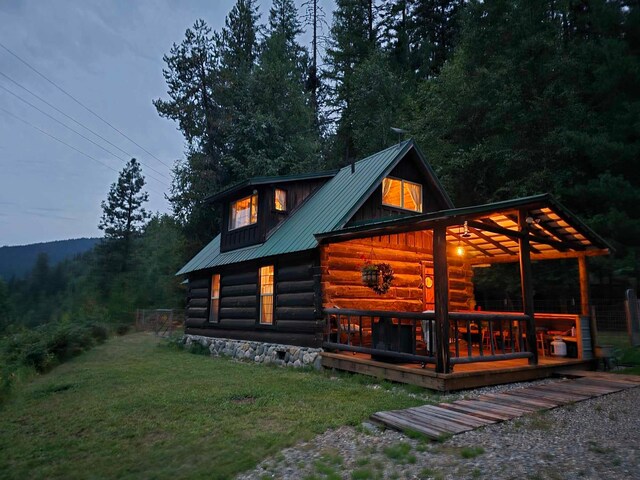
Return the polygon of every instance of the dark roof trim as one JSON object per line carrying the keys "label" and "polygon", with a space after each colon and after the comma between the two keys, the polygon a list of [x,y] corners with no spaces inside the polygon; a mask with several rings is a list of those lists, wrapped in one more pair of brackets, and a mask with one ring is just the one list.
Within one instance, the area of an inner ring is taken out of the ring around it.
{"label": "dark roof trim", "polygon": [[221,191],[209,196],[204,199],[203,203],[210,203],[219,201],[240,191],[245,188],[257,185],[286,183],[288,182],[328,178],[332,178],[340,171],[336,169],[328,171],[303,174],[298,174],[279,176],[274,176],[254,177],[235,184]]}
{"label": "dark roof trim", "polygon": [[[441,223],[448,225],[453,225],[491,213],[517,208],[525,208],[529,209],[552,205],[558,215],[579,229],[582,234],[596,246],[614,251],[612,246],[563,206],[549,194],[542,194],[533,196],[486,204],[445,210],[423,214],[409,215],[398,218],[390,218],[373,221],[368,223],[330,232],[315,235],[318,240],[338,239],[343,240],[378,234],[383,234],[389,231],[397,232],[415,230],[418,225]],[[514,231],[512,236],[517,237],[519,232]]]}

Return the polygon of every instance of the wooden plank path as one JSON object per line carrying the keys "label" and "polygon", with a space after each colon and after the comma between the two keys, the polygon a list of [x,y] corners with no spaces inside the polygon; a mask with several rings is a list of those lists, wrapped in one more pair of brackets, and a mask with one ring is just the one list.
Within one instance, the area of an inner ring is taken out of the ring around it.
{"label": "wooden plank path", "polygon": [[477,399],[460,400],[450,403],[442,403],[438,405],[427,405],[400,410],[377,412],[370,418],[375,422],[400,431],[411,430],[419,432],[430,438],[437,439],[443,436],[460,433],[535,412],[549,409],[640,386],[640,376],[618,375],[600,372],[572,372],[566,374],[580,378],[559,380],[555,382],[497,393],[480,395]]}

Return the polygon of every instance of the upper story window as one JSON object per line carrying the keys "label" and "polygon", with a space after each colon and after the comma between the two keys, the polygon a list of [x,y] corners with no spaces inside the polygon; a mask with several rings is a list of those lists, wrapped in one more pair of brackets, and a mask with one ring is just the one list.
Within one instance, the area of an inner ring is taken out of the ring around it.
{"label": "upper story window", "polygon": [[258,194],[255,193],[251,195],[231,203],[230,208],[229,230],[231,230],[257,223]]}
{"label": "upper story window", "polygon": [[274,194],[274,206],[276,211],[283,212],[287,211],[287,191],[276,187]]}
{"label": "upper story window", "polygon": [[383,179],[382,188],[382,203],[386,205],[418,212],[422,212],[422,185],[405,180],[388,177]]}

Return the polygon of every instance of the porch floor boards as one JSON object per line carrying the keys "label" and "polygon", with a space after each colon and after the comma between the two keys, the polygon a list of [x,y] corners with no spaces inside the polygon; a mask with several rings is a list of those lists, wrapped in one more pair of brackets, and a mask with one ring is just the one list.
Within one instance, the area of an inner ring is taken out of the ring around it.
{"label": "porch floor boards", "polygon": [[640,377],[626,376],[597,372],[575,372],[571,371],[566,374],[580,377],[576,379],[559,380],[553,383],[533,386],[501,393],[487,394],[471,400],[459,400],[452,403],[442,403],[438,405],[427,405],[401,410],[377,412],[370,417],[375,422],[401,431],[410,430],[417,431],[432,439],[437,439],[447,435],[451,435],[536,412],[640,386]]}
{"label": "porch floor boards", "polygon": [[529,365],[527,359],[517,359],[488,362],[481,362],[455,365],[453,373],[445,374],[436,373],[433,365],[426,365],[424,369],[417,363],[392,363],[373,360],[369,354],[345,352],[322,352],[322,363],[323,367],[353,372],[398,382],[412,384],[439,391],[449,391],[474,388],[484,386],[532,380],[549,377],[559,370],[587,369],[592,362],[575,359],[564,359],[549,357],[541,357],[537,366]]}

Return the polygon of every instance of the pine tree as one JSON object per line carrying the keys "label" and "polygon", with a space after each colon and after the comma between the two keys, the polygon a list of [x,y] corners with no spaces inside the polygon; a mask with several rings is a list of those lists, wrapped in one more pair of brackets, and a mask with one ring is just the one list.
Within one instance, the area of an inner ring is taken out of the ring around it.
{"label": "pine tree", "polygon": [[302,31],[293,0],[274,0],[270,12],[266,35],[261,43],[259,59],[252,78],[250,93],[255,106],[246,123],[252,126],[251,133],[245,140],[249,150],[247,170],[243,176],[247,177],[259,175],[279,175],[309,170],[317,168],[318,134],[315,124],[312,102],[305,88],[305,75],[308,63],[308,55],[304,48],[298,43],[297,38]]}
{"label": "pine tree", "polygon": [[140,233],[143,225],[150,215],[143,207],[144,203],[148,201],[148,193],[143,191],[145,180],[142,174],[140,165],[136,159],[131,159],[120,173],[117,182],[112,184],[106,201],[101,202],[103,213],[98,226],[105,234],[105,242],[104,247],[107,254],[113,254],[119,258],[120,271],[126,271],[129,266],[129,259],[131,254],[133,241]]}
{"label": "pine tree", "polygon": [[354,147],[353,126],[349,120],[351,107],[354,100],[353,83],[354,74],[358,65],[368,58],[370,54],[378,48],[377,41],[377,30],[374,19],[374,10],[372,0],[337,0],[330,35],[325,61],[327,65],[324,75],[327,80],[330,91],[328,104],[329,114],[336,118],[337,127],[336,136],[337,149],[341,154],[345,162],[355,158],[358,154]]}

